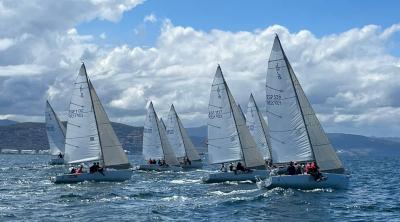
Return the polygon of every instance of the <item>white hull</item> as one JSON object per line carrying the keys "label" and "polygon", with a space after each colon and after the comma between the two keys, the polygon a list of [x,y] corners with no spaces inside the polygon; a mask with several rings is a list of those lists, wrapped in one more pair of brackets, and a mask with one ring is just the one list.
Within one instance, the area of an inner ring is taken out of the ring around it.
{"label": "white hull", "polygon": [[137,168],[137,170],[148,171],[178,171],[182,170],[182,168],[178,166],[161,166],[157,164],[147,164],[145,165],[139,165]]}
{"label": "white hull", "polygon": [[64,159],[60,158],[53,158],[55,159],[51,159],[49,162],[49,165],[61,165],[65,164]]}
{"label": "white hull", "polygon": [[207,177],[202,178],[203,182],[206,183],[217,183],[229,181],[250,181],[248,180],[255,182],[257,177],[258,178],[264,179],[269,176],[269,171],[267,170],[252,170],[251,172],[247,172],[247,173],[238,171],[236,175],[234,172],[221,172],[209,174]]}
{"label": "white hull", "polygon": [[184,169],[193,169],[202,168],[203,166],[202,162],[200,161],[191,161],[191,164],[186,164],[186,165],[181,163],[180,167],[181,166]]}
{"label": "white hull", "polygon": [[260,188],[264,188],[271,189],[276,187],[298,189],[303,189],[305,190],[314,189],[330,188],[337,189],[344,189],[348,186],[349,176],[345,174],[323,173],[324,179],[320,181],[316,181],[311,175],[304,174],[300,175],[281,175],[271,176],[264,181],[259,181],[256,185]]}
{"label": "white hull", "polygon": [[56,176],[51,178],[51,181],[55,183],[74,183],[87,181],[102,182],[121,182],[130,179],[132,175],[132,171],[131,169],[127,169],[125,170],[105,170],[102,175],[100,172],[91,173],[71,174],[65,174]]}

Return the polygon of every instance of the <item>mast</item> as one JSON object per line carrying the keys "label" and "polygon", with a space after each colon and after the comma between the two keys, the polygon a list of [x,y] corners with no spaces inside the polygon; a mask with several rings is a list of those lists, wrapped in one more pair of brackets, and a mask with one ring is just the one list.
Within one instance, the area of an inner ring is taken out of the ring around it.
{"label": "mast", "polygon": [[155,119],[156,123],[159,136],[161,145],[161,149],[163,153],[164,159],[165,160],[166,158],[164,149],[163,142],[160,131],[159,120],[157,114],[154,109],[152,102],[150,102],[150,106],[152,107],[152,111],[153,111],[155,115]]}

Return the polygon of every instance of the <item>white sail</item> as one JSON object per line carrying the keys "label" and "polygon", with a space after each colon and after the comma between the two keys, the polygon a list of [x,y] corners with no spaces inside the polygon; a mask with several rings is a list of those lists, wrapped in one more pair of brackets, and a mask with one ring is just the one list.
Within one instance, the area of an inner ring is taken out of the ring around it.
{"label": "white sail", "polygon": [[245,121],[229,90],[225,81],[220,67],[218,66],[213,82],[210,95],[209,108],[208,131],[208,144],[209,162],[213,164],[230,162],[235,161],[243,161],[246,166],[249,167],[261,166],[265,163],[261,155],[258,151],[255,143],[245,123]]}
{"label": "white sail", "polygon": [[50,151],[50,154],[53,155],[64,154],[65,148],[65,131],[66,131],[64,126],[59,119],[48,101],[46,101],[45,121],[46,131],[48,139]]}
{"label": "white sail", "polygon": [[166,134],[165,129],[161,124],[160,120],[158,118],[151,101],[148,108],[144,126],[143,139],[143,155],[146,160],[152,159],[159,160],[164,159],[167,164],[172,165],[177,165],[179,164],[171,147],[168,141]]}
{"label": "white sail", "polygon": [[339,159],[329,141],[307,98],[304,93],[282,48],[278,36],[276,36],[273,46],[268,66],[266,90],[267,88],[267,113],[269,126],[271,131],[272,143],[272,158],[274,162],[279,163],[294,161],[306,161],[315,160],[322,171],[340,172],[344,171],[342,164]]}
{"label": "white sail", "polygon": [[113,128],[97,94],[92,84],[89,79],[89,86],[92,98],[98,130],[104,165],[109,168],[120,169],[127,169],[131,167],[131,166],[121,144],[120,143],[118,137],[117,137]]}
{"label": "white sail", "polygon": [[257,145],[257,147],[263,156],[265,160],[271,160],[271,147],[269,131],[266,123],[261,113],[260,112],[252,94],[251,93],[247,108],[246,123],[248,127],[250,132],[254,139]]}
{"label": "white sail", "polygon": [[199,160],[200,158],[194,146],[185,129],[182,124],[181,120],[177,114],[173,105],[171,105],[170,111],[168,117],[166,128],[167,136],[176,156],[179,158],[183,158],[186,157],[190,160]]}
{"label": "white sail", "polygon": [[304,117],[305,122],[308,130],[309,138],[311,142],[312,150],[316,161],[321,171],[330,172],[344,172],[344,168],[322,127],[299,82],[289,63],[289,70],[292,77],[299,101]]}
{"label": "white sail", "polygon": [[70,163],[75,163],[91,161],[100,160],[102,156],[97,127],[91,96],[90,94],[88,80],[86,70],[84,64],[82,64],[78,75],[75,81],[69,108],[67,127],[65,145],[65,159]]}
{"label": "white sail", "polygon": [[289,73],[288,61],[282,49],[279,39],[276,36],[268,63],[266,91],[266,105],[268,121],[268,125],[270,130],[272,148],[272,158],[275,163],[286,163],[292,161],[310,161],[314,159],[304,121],[290,74]]}
{"label": "white sail", "polygon": [[165,127],[163,128],[166,129],[166,125],[161,117],[160,120],[161,126]]}

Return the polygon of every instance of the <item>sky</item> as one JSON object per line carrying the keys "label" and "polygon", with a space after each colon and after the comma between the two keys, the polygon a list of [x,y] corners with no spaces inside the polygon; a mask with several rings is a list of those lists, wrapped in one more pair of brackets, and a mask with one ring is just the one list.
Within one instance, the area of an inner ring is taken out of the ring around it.
{"label": "sky", "polygon": [[268,1],[208,0],[197,1],[193,0],[81,0],[77,1],[63,0],[56,1],[48,0],[0,0],[0,119],[10,119],[18,121],[44,121],[45,100],[49,100],[61,119],[65,120],[71,95],[72,84],[83,60],[86,65],[88,74],[111,120],[137,126],[143,125],[147,102],[152,100],[160,117],[166,116],[172,102],[186,127],[206,125],[208,102],[212,80],[218,63],[221,66],[228,84],[237,102],[246,107],[251,91],[261,109],[265,110],[265,83],[267,63],[275,33],[279,35],[283,46],[296,74],[326,131],[360,134],[370,136],[400,136],[400,16],[397,10],[400,5],[399,1],[339,0],[335,1],[299,0]]}

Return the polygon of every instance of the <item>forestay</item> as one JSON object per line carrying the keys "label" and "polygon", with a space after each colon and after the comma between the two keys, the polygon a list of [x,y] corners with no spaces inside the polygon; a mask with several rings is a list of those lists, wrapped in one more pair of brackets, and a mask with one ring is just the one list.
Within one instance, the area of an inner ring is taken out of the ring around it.
{"label": "forestay", "polygon": [[50,154],[53,155],[57,155],[60,153],[64,154],[65,148],[65,131],[66,131],[64,126],[59,119],[48,101],[46,101],[45,121],[46,125],[46,131],[48,139],[50,150]]}
{"label": "forestay", "polygon": [[220,67],[218,66],[211,89],[209,105],[208,134],[208,145],[209,161],[211,164],[231,162],[234,161],[243,161],[247,167],[252,167],[264,165],[264,161],[261,155],[258,151],[255,143],[245,123],[245,121],[228,88],[224,78]]}
{"label": "forestay", "polygon": [[167,164],[172,165],[177,165],[179,164],[171,147],[168,141],[166,134],[165,129],[161,124],[160,120],[158,118],[151,101],[148,108],[144,126],[143,139],[143,155],[146,160],[153,159],[164,159]]}
{"label": "forestay", "polygon": [[167,121],[166,130],[167,136],[177,158],[181,158],[186,157],[190,160],[199,160],[200,158],[191,140],[188,135],[186,130],[183,126],[182,122],[177,114],[173,105],[171,105]]}
{"label": "forestay", "polygon": [[113,128],[97,94],[92,84],[89,79],[89,85],[93,103],[98,130],[103,157],[104,165],[109,168],[120,169],[127,169],[131,167],[131,166],[121,144],[120,143],[118,137],[117,137]]}
{"label": "forestay", "polygon": [[97,129],[97,125],[94,113],[93,106],[89,89],[88,80],[84,64],[82,64],[78,75],[75,81],[69,108],[67,127],[65,145],[65,159],[70,163],[75,163],[99,160],[101,159],[101,149],[99,139],[99,135]]}
{"label": "forestay", "polygon": [[271,160],[271,147],[269,131],[266,123],[258,107],[252,94],[251,93],[247,107],[246,124],[248,127],[250,132],[254,139],[257,145],[257,147],[263,156],[265,160]]}

